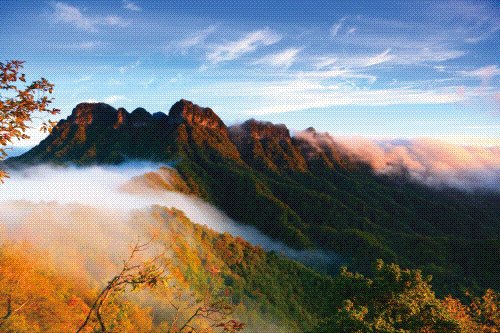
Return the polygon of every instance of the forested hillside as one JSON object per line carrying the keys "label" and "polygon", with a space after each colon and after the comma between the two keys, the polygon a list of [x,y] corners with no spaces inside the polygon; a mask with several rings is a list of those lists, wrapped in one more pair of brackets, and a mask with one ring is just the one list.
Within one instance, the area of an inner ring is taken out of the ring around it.
{"label": "forested hillside", "polygon": [[[155,206],[146,211],[137,211],[133,219],[147,221],[150,239],[144,260],[149,261],[149,256],[159,259],[154,262],[166,270],[161,282],[144,286],[138,279],[152,271],[137,271],[129,287],[114,290],[101,304],[100,317],[107,332],[190,332],[194,331],[215,332],[238,332],[233,323],[243,323],[243,332],[333,332],[346,329],[351,332],[416,332],[494,332],[500,321],[498,314],[499,298],[491,289],[481,298],[472,296],[463,303],[452,297],[436,298],[428,279],[418,271],[405,269],[378,261],[372,267],[372,278],[349,272],[345,267],[334,277],[318,273],[276,253],[267,253],[260,248],[252,246],[243,239],[217,233],[205,227],[191,223],[181,211]],[[0,332],[75,332],[82,324],[98,296],[102,286],[112,282],[95,280],[90,263],[95,259],[89,250],[80,257],[84,271],[66,270],[50,251],[25,242],[5,242],[0,245],[0,308],[3,315],[0,319]],[[81,332],[103,332],[96,317],[92,315],[88,323]],[[99,253],[101,259],[107,255],[111,261],[118,253]],[[115,264],[117,274],[120,270],[119,260]],[[99,265],[107,265],[106,261],[99,261]],[[128,255],[123,253],[124,263]]]}

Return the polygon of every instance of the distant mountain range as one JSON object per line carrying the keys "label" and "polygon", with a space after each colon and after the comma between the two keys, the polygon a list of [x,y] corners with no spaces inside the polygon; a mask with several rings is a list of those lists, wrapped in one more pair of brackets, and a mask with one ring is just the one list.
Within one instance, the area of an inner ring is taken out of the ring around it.
{"label": "distant mountain range", "polygon": [[[306,129],[307,136],[292,136],[286,126],[252,120],[228,128],[211,108],[204,108],[184,99],[172,105],[168,115],[161,113],[150,114],[141,107],[129,112],[123,108],[117,109],[103,103],[80,103],[66,120],[61,120],[46,139],[25,154],[6,160],[9,166],[44,163],[88,165],[93,164],[115,164],[130,160],[143,160],[174,163],[183,192],[197,195],[214,204],[240,223],[251,224],[270,236],[296,248],[314,248],[336,252],[349,259],[354,270],[368,272],[371,262],[379,258],[405,266],[419,268],[435,277],[434,285],[440,293],[457,292],[463,288],[484,289],[490,287],[499,290],[498,268],[500,264],[500,195],[493,193],[468,193],[449,188],[435,189],[413,181],[402,171],[390,176],[379,176],[367,165],[346,155],[327,134],[319,133],[312,128]],[[308,140],[315,137],[322,140]]]}

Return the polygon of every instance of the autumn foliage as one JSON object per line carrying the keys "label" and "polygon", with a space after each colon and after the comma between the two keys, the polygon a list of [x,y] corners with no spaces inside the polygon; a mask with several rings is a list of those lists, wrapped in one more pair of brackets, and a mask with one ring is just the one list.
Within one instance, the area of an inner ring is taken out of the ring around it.
{"label": "autumn foliage", "polygon": [[[29,138],[26,132],[35,116],[35,113],[40,113],[43,119],[43,114],[57,114],[60,110],[49,107],[53,99],[49,98],[47,95],[53,92],[54,85],[44,78],[34,81],[30,85],[22,86],[26,81],[25,74],[20,72],[22,70],[24,62],[17,60],[12,60],[5,63],[0,62],[0,158],[4,158],[7,155],[4,147],[9,144],[13,143],[15,139],[20,140]],[[42,123],[41,131],[49,131],[55,122],[48,120]],[[7,175],[5,172],[0,170],[0,180]]]}

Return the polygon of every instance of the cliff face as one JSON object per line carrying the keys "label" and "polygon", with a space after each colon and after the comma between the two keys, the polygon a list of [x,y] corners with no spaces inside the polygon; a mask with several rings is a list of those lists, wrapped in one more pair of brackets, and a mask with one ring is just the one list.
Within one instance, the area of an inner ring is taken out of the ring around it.
{"label": "cliff face", "polygon": [[160,161],[164,161],[206,153],[210,155],[233,159],[237,162],[241,162],[238,151],[229,139],[227,127],[217,115],[209,108],[204,108],[185,100],[181,100],[173,105],[168,115],[159,112],[152,115],[143,108],[138,108],[130,113],[123,108],[116,109],[104,103],[81,103],[76,106],[68,118],[59,122],[48,137],[26,154],[18,158],[11,159],[10,163],[20,162],[27,163],[55,162],[94,163],[118,163],[128,159],[148,159]]}
{"label": "cliff face", "polygon": [[280,172],[280,170],[290,170],[303,172],[307,170],[307,165],[305,160],[298,148],[294,146],[288,128],[282,124],[275,125],[269,122],[262,122],[254,119],[250,119],[242,124],[230,127],[230,136],[232,140],[238,148],[244,160],[250,165],[261,170],[269,169],[275,172]]}
{"label": "cliff face", "polygon": [[336,153],[323,147],[316,147],[307,140],[291,137],[290,132],[285,125],[259,121],[251,119],[241,124],[228,127],[212,109],[202,107],[183,99],[174,104],[167,114],[159,112],[152,115],[143,108],[138,108],[130,113],[124,108],[116,109],[104,103],[79,103],[68,118],[59,122],[51,134],[36,147],[21,157],[11,159],[11,164],[16,161],[26,163],[54,162],[59,163],[69,162],[85,164],[94,163],[118,163],[128,159],[145,159],[157,161],[169,161],[185,158],[193,159],[202,156],[214,161],[227,160],[261,171],[279,173],[292,171],[297,172],[306,172],[319,159],[323,159],[325,167],[330,167],[334,164],[332,160],[340,160]]}
{"label": "cliff face", "polygon": [[174,104],[171,108],[169,113],[168,120],[169,124],[176,125],[184,123],[190,126],[199,126],[227,133],[227,128],[220,118],[215,113],[211,108],[203,108],[189,101],[182,99]]}

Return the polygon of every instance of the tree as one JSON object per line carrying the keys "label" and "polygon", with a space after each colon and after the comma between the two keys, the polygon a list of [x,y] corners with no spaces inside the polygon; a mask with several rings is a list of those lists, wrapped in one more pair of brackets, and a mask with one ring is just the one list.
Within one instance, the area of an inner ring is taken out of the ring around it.
{"label": "tree", "polygon": [[345,332],[362,333],[366,332],[405,333],[416,332],[429,333],[446,332],[451,333],[496,332],[499,323],[498,308],[499,304],[498,297],[492,290],[488,290],[482,298],[474,298],[470,306],[463,305],[459,300],[449,296],[442,300],[438,299],[435,295],[430,284],[431,278],[423,276],[419,270],[402,269],[397,264],[385,264],[382,260],[378,260],[375,265],[375,270],[373,278],[368,278],[360,274],[348,272],[345,268],[341,269],[341,273],[337,280],[339,292],[342,299],[342,306],[334,310],[333,316],[314,331],[317,332]]}
{"label": "tree", "polygon": [[[44,78],[39,79],[26,86],[18,86],[19,82],[26,82],[25,74],[19,72],[23,68],[24,61],[12,60],[5,63],[0,62],[0,160],[7,156],[5,146],[12,143],[14,139],[20,140],[29,138],[25,131],[30,128],[30,123],[36,118],[35,113],[48,114],[54,115],[60,112],[60,109],[49,108],[50,103],[54,100],[46,95],[52,94],[54,85]],[[41,130],[45,132],[49,131],[55,123],[49,120],[42,123]],[[0,181],[8,175],[5,171],[0,170]]]}
{"label": "tree", "polygon": [[173,316],[169,322],[164,322],[165,327],[164,332],[169,333],[195,333],[219,331],[230,333],[235,333],[244,329],[245,324],[230,317],[234,311],[234,307],[230,299],[231,294],[227,288],[222,288],[218,287],[214,280],[219,279],[220,269],[212,265],[209,270],[211,277],[205,286],[207,290],[199,294],[179,285],[178,281],[173,281],[164,288],[160,288],[156,291],[161,299],[166,300],[169,306],[172,310]]}
{"label": "tree", "polygon": [[158,255],[151,259],[143,262],[136,262],[136,257],[139,253],[147,250],[151,242],[142,244],[136,243],[132,248],[129,258],[124,261],[121,271],[111,279],[105,287],[99,294],[90,308],[84,321],[75,333],[83,332],[91,322],[94,315],[97,320],[99,332],[107,332],[116,330],[108,330],[108,326],[103,315],[103,308],[107,306],[114,305],[114,299],[120,294],[125,292],[128,286],[133,290],[137,290],[143,288],[153,288],[166,281],[165,269],[159,265],[162,255]]}
{"label": "tree", "polygon": [[[84,320],[75,333],[87,332],[90,326],[92,332],[119,332],[125,330],[117,324],[111,325],[118,313],[109,310],[117,307],[120,303],[116,302],[119,295],[123,294],[128,290],[136,291],[147,289],[154,291],[174,309],[174,317],[170,323],[164,322],[165,328],[161,332],[176,333],[192,333],[211,332],[215,330],[230,333],[239,332],[244,328],[244,324],[228,317],[233,311],[233,306],[229,301],[225,290],[220,290],[209,284],[206,291],[201,300],[193,293],[188,293],[185,289],[168,283],[167,267],[171,261],[162,253],[142,262],[137,256],[142,252],[146,252],[153,241],[153,239],[143,244],[136,243],[132,248],[128,259],[124,261],[121,271],[110,280],[95,299]],[[210,271],[214,278],[218,273],[218,269],[214,268]]]}
{"label": "tree", "polygon": [[36,249],[26,242],[5,242],[0,245],[0,332],[7,332],[29,333],[38,332],[66,332],[74,330],[81,321],[88,309],[85,299],[91,298],[93,292],[86,284],[79,283],[79,280],[59,272],[47,253]]}
{"label": "tree", "polygon": [[[69,274],[64,271],[64,267],[57,265],[48,251],[40,249],[26,242],[8,242],[0,243],[0,332],[32,333],[47,332],[59,333],[76,331],[81,325],[90,311],[91,307],[99,292],[93,285],[91,281],[84,278],[78,273]],[[114,298],[111,303],[107,301],[101,315],[107,319],[106,323],[109,331],[118,332],[125,332],[150,333],[154,327],[150,309],[142,307],[124,298]],[[99,324],[94,316],[82,333],[99,332]]]}

